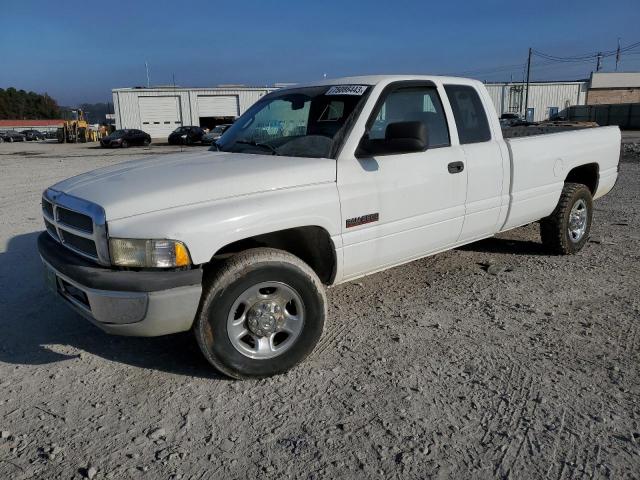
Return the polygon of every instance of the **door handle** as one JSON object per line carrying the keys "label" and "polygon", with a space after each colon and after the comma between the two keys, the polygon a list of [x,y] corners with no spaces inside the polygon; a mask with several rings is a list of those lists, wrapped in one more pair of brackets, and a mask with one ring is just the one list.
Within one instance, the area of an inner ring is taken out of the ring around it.
{"label": "door handle", "polygon": [[448,164],[448,169],[449,173],[453,174],[462,172],[464,169],[464,163],[461,161],[456,161],[458,162],[453,162]]}

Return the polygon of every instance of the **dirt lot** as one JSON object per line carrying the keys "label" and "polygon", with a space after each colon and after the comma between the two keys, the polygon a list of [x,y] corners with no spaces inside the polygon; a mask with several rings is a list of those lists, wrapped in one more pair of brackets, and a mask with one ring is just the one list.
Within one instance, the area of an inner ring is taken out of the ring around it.
{"label": "dirt lot", "polygon": [[627,156],[614,192],[597,203],[591,240],[578,256],[549,257],[539,243],[538,226],[534,224],[485,241],[330,289],[330,315],[323,339],[312,357],[289,374],[268,380],[237,382],[221,378],[206,364],[189,334],[153,339],[111,337],[99,331],[45,292],[34,240],[43,227],[39,207],[41,190],[58,180],[94,168],[146,155],[177,150],[167,147],[107,152],[84,145],[2,144],[0,152],[0,479],[141,478],[407,478],[640,478],[640,158]]}

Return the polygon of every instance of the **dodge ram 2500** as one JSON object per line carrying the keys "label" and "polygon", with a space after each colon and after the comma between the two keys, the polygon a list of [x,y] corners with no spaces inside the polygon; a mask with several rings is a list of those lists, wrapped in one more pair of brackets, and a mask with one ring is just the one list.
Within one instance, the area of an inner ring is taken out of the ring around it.
{"label": "dodge ram 2500", "polygon": [[282,373],[305,359],[321,337],[327,310],[325,288],[540,220],[541,240],[552,254],[578,253],[589,237],[594,200],[611,191],[617,179],[621,135],[617,127],[603,127],[505,140],[490,98],[482,83],[464,78],[425,76],[368,76],[326,81],[274,91],[249,108],[207,151],[174,154],[128,162],[73,177],[46,189],[41,202],[46,230],[37,242],[49,285],[55,293],[101,329],[112,334],[154,336],[192,330],[205,357],[217,369],[234,378],[259,377]]}

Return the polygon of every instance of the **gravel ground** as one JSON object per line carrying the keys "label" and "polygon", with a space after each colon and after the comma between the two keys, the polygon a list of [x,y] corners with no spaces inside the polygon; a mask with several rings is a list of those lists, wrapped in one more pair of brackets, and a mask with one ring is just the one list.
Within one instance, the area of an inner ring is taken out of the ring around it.
{"label": "gravel ground", "polygon": [[177,150],[167,147],[107,152],[84,145],[2,144],[0,156],[0,479],[141,478],[415,478],[640,478],[640,311],[640,158],[626,155],[616,189],[597,203],[591,240],[578,256],[549,257],[541,247],[536,224],[328,290],[330,313],[324,337],[309,360],[288,374],[266,380],[237,382],[221,378],[206,364],[189,334],[152,339],[112,337],[102,333],[45,292],[35,239],[42,226],[39,205],[41,190],[60,179],[128,158]]}

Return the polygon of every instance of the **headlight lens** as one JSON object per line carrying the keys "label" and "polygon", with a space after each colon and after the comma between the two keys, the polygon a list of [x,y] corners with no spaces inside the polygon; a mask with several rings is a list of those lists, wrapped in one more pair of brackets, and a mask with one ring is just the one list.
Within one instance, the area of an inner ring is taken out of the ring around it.
{"label": "headlight lens", "polygon": [[127,267],[150,268],[170,268],[187,266],[191,264],[191,260],[187,248],[182,242],[171,240],[124,239],[120,238],[111,238],[109,242],[112,264],[116,266]]}

